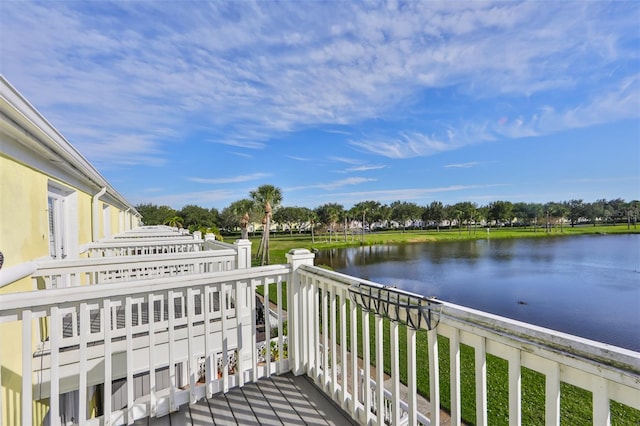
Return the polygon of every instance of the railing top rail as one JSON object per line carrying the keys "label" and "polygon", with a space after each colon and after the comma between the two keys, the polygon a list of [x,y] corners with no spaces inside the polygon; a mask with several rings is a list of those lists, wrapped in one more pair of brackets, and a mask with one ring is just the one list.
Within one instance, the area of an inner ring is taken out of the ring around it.
{"label": "railing top rail", "polygon": [[152,242],[165,240],[169,242],[186,241],[197,241],[199,240],[190,235],[148,235],[142,236],[130,235],[125,236],[118,236],[111,238],[103,239],[96,242],[97,244],[106,243],[135,242],[134,243],[145,241],[152,241]]}
{"label": "railing top rail", "polygon": [[36,277],[45,275],[53,271],[57,271],[71,269],[77,270],[81,268],[120,266],[124,268],[136,265],[145,266],[146,264],[161,263],[173,264],[177,263],[210,259],[226,256],[235,256],[236,252],[231,249],[220,249],[216,250],[159,254],[140,256],[121,256],[71,259],[45,260],[37,262],[37,270],[31,275]]}
{"label": "railing top rail", "polygon": [[179,291],[185,288],[202,285],[237,282],[288,274],[292,271],[289,264],[272,265],[239,270],[235,270],[161,278],[113,283],[107,286],[86,286],[40,290],[0,295],[0,303],[3,315],[15,313],[25,309],[36,310],[59,304],[98,300],[117,297],[142,295],[153,292],[161,292],[170,290]]}
{"label": "railing top rail", "polygon": [[231,249],[235,250],[236,248],[234,244],[229,243],[217,240],[207,240],[207,244],[214,246],[217,246],[223,249],[228,248],[226,249]]}
{"label": "railing top rail", "polygon": [[[474,328],[487,330],[493,335],[500,335],[513,346],[522,348],[527,345],[539,346],[556,353],[560,353],[571,357],[580,358],[619,369],[640,376],[640,353],[630,350],[580,337],[500,316],[476,310],[440,300],[441,304],[441,321],[463,324]],[[389,287],[383,285],[321,268],[316,266],[302,265],[299,270],[309,273],[343,285],[346,289],[351,286],[362,283],[383,289]],[[423,296],[401,290],[394,290],[415,297]]]}
{"label": "railing top rail", "polygon": [[120,248],[135,246],[139,247],[163,245],[197,244],[203,244],[205,240],[190,238],[185,240],[179,239],[160,239],[156,240],[142,239],[135,239],[90,243],[86,245],[86,249]]}
{"label": "railing top rail", "polygon": [[122,235],[117,235],[111,238],[100,240],[103,242],[110,242],[124,240],[149,240],[158,239],[181,240],[192,240],[195,238],[191,235],[179,234],[168,233],[148,234],[144,233],[138,234],[131,234],[127,233]]}

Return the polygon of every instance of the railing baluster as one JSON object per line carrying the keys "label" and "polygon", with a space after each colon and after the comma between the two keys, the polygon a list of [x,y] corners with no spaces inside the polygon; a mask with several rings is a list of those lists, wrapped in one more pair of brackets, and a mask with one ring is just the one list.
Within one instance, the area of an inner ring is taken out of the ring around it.
{"label": "railing baluster", "polygon": [[220,300],[221,308],[221,320],[222,354],[222,369],[223,391],[226,394],[229,390],[228,363],[229,353],[228,355],[227,319],[228,301],[227,286],[224,282],[221,286]]}
{"label": "railing baluster", "polygon": [[156,393],[155,360],[155,304],[154,293],[149,293],[147,297],[148,313],[149,358],[149,374],[150,408],[150,417],[155,417],[157,409]]}
{"label": "railing baluster", "polygon": [[392,425],[400,425],[400,385],[399,381],[400,377],[399,358],[399,324],[395,321],[390,321],[390,340],[391,362],[392,396],[391,407],[392,405]]}
{"label": "railing baluster", "polygon": [[[359,388],[358,384],[360,375],[358,365],[358,324],[357,319],[359,310],[356,304],[352,302],[349,303],[350,309],[351,351],[351,384],[352,388],[351,395],[351,412],[353,418],[358,418],[358,402]],[[343,379],[346,388],[346,376]],[[347,292],[345,289],[345,295]]]}
{"label": "railing baluster", "polygon": [[331,345],[330,343],[331,358],[332,362],[330,379],[331,381],[330,386],[331,396],[334,401],[336,397],[337,371],[338,367],[337,350],[336,321],[336,296],[335,287],[327,282],[327,290],[331,289],[328,295],[329,299],[330,318],[330,335]]}
{"label": "railing baluster", "polygon": [[329,323],[328,306],[328,282],[323,281],[321,286],[322,298],[322,367],[321,386],[322,390],[326,392],[327,390],[329,366],[330,361],[329,358],[329,334],[328,327]]}
{"label": "railing baluster", "polygon": [[256,305],[255,298],[256,300],[256,280],[251,279],[250,284],[250,299],[249,304],[251,308],[251,336],[252,368],[252,380],[257,382],[258,378],[258,352],[256,340],[257,336]]}
{"label": "railing baluster", "polygon": [[266,369],[266,377],[271,377],[271,336],[270,313],[269,290],[269,281],[265,280],[264,279],[263,284],[264,291],[263,292],[263,304],[265,335],[266,353],[265,351]]}
{"label": "railing baluster", "polygon": [[111,333],[112,327],[110,299],[105,299],[103,302],[103,313],[102,311],[103,321],[104,355],[104,362],[103,411],[104,425],[107,426],[111,425],[111,413],[112,409],[111,405],[112,387],[112,350]]}
{"label": "railing baluster", "polygon": [[368,425],[371,418],[372,418],[371,407],[371,388],[370,384],[371,378],[370,367],[371,363],[370,350],[370,335],[369,312],[364,310],[362,312],[362,326],[363,358],[364,380],[362,385],[363,391],[363,400],[365,412],[364,423]]}
{"label": "railing baluster", "polygon": [[407,327],[407,376],[408,384],[407,382],[408,392],[408,425],[413,426],[417,425],[417,364],[416,341],[416,332],[412,327]]}
{"label": "railing baluster", "polygon": [[608,391],[608,383],[607,379],[599,377],[594,377],[593,380],[593,423],[596,425],[611,425],[610,406]]}
{"label": "railing baluster", "polygon": [[79,420],[79,424],[82,425],[86,424],[87,410],[87,343],[89,330],[89,314],[87,308],[87,304],[83,302],[79,307],[79,319],[80,323],[79,338]]}
{"label": "railing baluster", "polygon": [[376,389],[377,421],[378,426],[384,426],[384,348],[383,325],[383,318],[379,315],[375,315],[375,334],[376,356]]}
{"label": "railing baluster", "polygon": [[320,309],[320,294],[321,288],[319,280],[315,279],[310,289],[310,294],[313,317],[314,321],[313,328],[313,338],[310,338],[310,346],[314,353],[314,382],[321,386],[320,366],[323,361],[321,356],[320,333],[320,322],[321,318]]}
{"label": "railing baluster", "polygon": [[347,399],[348,371],[348,359],[347,350],[348,346],[347,337],[347,312],[346,307],[347,289],[342,288],[340,295],[340,327],[341,369],[340,405],[344,410],[348,409]]}
{"label": "railing baluster", "polygon": [[475,358],[475,373],[476,395],[476,425],[485,426],[487,425],[487,395],[486,372],[486,342],[484,337],[478,337],[478,344],[474,346]]}
{"label": "railing baluster", "polygon": [[440,402],[439,379],[439,357],[437,332],[434,328],[427,331],[428,347],[429,377],[430,381],[430,408],[431,414],[430,419],[432,425],[440,425]]}
{"label": "railing baluster", "polygon": [[23,355],[22,366],[22,423],[27,425],[32,423],[32,361],[33,357],[32,342],[32,312],[29,308],[22,311],[22,351]]}
{"label": "railing baluster", "polygon": [[460,376],[461,365],[460,362],[460,332],[458,328],[452,327],[451,331],[449,348],[450,352],[450,401],[451,406],[450,411],[452,425],[457,425],[461,424],[461,399]]}
{"label": "railing baluster", "polygon": [[545,391],[545,424],[548,426],[560,424],[560,373],[559,364],[555,362],[545,362],[548,366],[546,370]]}
{"label": "railing baluster", "polygon": [[127,424],[133,424],[134,421],[133,416],[133,408],[135,396],[134,391],[133,369],[134,365],[133,352],[133,345],[132,330],[133,326],[132,305],[132,297],[126,297],[125,302],[125,322],[126,344],[126,375],[127,397]]}
{"label": "railing baluster", "polygon": [[521,404],[521,398],[522,394],[521,389],[521,371],[520,350],[516,348],[511,348],[508,353],[508,364],[509,386],[509,424],[512,426],[520,425],[522,423]]}
{"label": "railing baluster", "polygon": [[60,423],[59,412],[59,379],[60,375],[59,366],[59,347],[61,332],[61,324],[59,310],[58,306],[52,306],[50,313],[50,330],[49,334],[50,350],[50,419],[53,425],[57,425]]}
{"label": "railing baluster", "polygon": [[284,358],[284,347],[283,322],[283,318],[282,281],[282,277],[278,275],[277,284],[277,306],[278,328],[278,361],[276,365],[278,374],[282,374],[282,369],[279,367],[282,365]]}
{"label": "railing baluster", "polygon": [[188,338],[187,345],[188,358],[189,378],[189,385],[190,399],[193,403],[197,402],[195,391],[196,381],[196,377],[198,370],[198,363],[195,357],[194,344],[194,333],[193,326],[195,314],[195,306],[194,288],[188,288],[187,291],[186,307],[187,311],[187,334]]}
{"label": "railing baluster", "polygon": [[[205,350],[205,363],[206,385],[206,394],[207,398],[211,398],[213,394],[213,385],[212,381],[214,380],[213,368],[215,367],[214,356],[211,340],[211,328],[212,306],[211,299],[212,295],[211,286],[205,284],[203,297],[204,321],[204,330],[205,334],[204,338]],[[255,330],[255,319],[252,325],[252,330]],[[252,341],[255,349],[255,335]],[[255,312],[252,304],[252,313]],[[255,372],[254,374],[254,381],[255,379]],[[253,291],[252,294],[256,294]]]}
{"label": "railing baluster", "polygon": [[312,339],[313,327],[315,320],[316,312],[313,311],[310,304],[309,295],[311,284],[310,282],[311,278],[303,274],[298,273],[301,279],[300,294],[301,307],[297,317],[301,322],[301,331],[299,334],[302,346],[301,354],[302,360],[302,366],[309,377],[313,378],[313,365],[315,352],[310,349],[310,339]]}
{"label": "railing baluster", "polygon": [[168,320],[168,335],[169,357],[169,373],[170,379],[169,388],[170,386],[169,395],[169,408],[170,412],[175,412],[177,409],[175,402],[175,391],[177,384],[175,362],[175,315],[174,296],[172,290],[168,290],[166,296],[167,300]]}

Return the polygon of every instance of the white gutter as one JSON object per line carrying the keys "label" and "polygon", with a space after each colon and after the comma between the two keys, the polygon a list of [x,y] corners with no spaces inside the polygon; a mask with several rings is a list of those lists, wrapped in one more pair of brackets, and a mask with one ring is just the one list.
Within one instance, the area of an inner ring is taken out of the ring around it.
{"label": "white gutter", "polygon": [[97,242],[99,238],[99,216],[100,210],[99,199],[106,193],[107,189],[105,186],[100,191],[93,196],[92,203],[92,241]]}

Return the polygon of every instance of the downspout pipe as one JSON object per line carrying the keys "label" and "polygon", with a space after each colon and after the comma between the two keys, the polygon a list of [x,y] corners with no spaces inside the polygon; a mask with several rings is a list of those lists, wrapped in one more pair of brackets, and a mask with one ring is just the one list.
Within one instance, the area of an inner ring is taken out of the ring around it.
{"label": "downspout pipe", "polygon": [[130,206],[124,213],[124,219],[123,228],[124,228],[123,232],[126,232],[130,230],[131,228],[131,224],[130,215],[129,213],[131,209]]}
{"label": "downspout pipe", "polygon": [[93,196],[92,203],[92,241],[97,242],[99,238],[99,228],[100,206],[100,198],[106,193],[107,189],[105,186],[100,191]]}

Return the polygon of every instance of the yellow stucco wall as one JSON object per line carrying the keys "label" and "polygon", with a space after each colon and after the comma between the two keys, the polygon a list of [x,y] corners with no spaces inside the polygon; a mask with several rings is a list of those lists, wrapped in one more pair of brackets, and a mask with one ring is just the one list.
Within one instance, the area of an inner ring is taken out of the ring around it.
{"label": "yellow stucco wall", "polygon": [[[0,192],[0,248],[5,258],[3,269],[11,267],[49,255],[49,238],[47,205],[48,183],[55,180],[42,173],[0,154],[0,180],[2,188]],[[22,342],[22,322],[0,324],[0,347],[3,417],[0,421],[1,425],[21,425],[22,359],[20,349]],[[91,195],[66,186],[77,193],[77,212],[69,212],[71,221],[78,221],[77,235],[70,238],[77,238],[78,247],[91,241]],[[30,276],[0,288],[0,294],[29,291],[33,289],[33,283]],[[33,402],[33,417],[35,425],[41,423],[48,410],[48,401]],[[41,333],[40,321],[34,321],[32,327],[33,349],[45,335]]]}
{"label": "yellow stucco wall", "polygon": [[92,196],[88,194],[80,192],[78,195],[78,237],[78,246],[81,246],[92,241]]}
{"label": "yellow stucco wall", "polygon": [[4,255],[4,262],[3,269],[23,263],[27,261],[48,255],[48,231],[47,208],[47,177],[42,174],[0,155],[0,180],[2,187],[0,194],[0,249]]}

